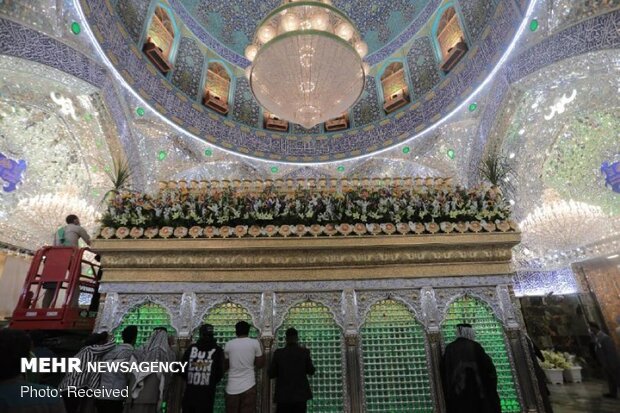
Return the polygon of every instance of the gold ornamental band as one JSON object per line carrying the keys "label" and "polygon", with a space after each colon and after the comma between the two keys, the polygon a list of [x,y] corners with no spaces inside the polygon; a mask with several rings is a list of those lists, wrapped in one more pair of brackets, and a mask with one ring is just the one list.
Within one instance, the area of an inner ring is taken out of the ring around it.
{"label": "gold ornamental band", "polygon": [[447,234],[398,236],[267,238],[191,239],[153,239],[97,240],[94,247],[103,257],[103,264],[106,269],[102,282],[184,281],[207,282],[335,280],[434,277],[509,274],[512,249],[520,240],[520,233],[507,233]]}

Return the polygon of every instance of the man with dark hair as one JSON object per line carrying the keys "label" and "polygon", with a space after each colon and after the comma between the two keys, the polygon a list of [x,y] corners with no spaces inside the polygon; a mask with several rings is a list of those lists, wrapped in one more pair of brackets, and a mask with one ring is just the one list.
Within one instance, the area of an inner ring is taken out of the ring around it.
{"label": "man with dark hair", "polygon": [[[53,397],[47,394],[50,387],[27,382],[21,373],[21,358],[30,358],[31,341],[27,334],[19,330],[1,329],[0,334],[0,376],[0,412],[13,413],[24,413],[28,412],[45,413],[66,413],[61,397]],[[23,385],[35,393],[38,397],[30,397],[21,393]],[[39,397],[39,393],[46,394]]]}
{"label": "man with dark hair", "polygon": [[442,378],[447,410],[448,413],[501,413],[501,404],[497,389],[497,376],[495,366],[480,344],[475,341],[475,334],[471,325],[465,323],[457,325],[457,336],[456,340],[447,345],[441,363],[440,371]]}
{"label": "man with dark hair", "polygon": [[[102,357],[101,361],[111,365],[128,361],[133,353],[138,332],[138,328],[134,324],[124,328],[122,332],[122,337],[123,343],[117,346]],[[100,388],[111,390],[123,390],[127,389],[128,383],[128,378],[127,374],[117,371],[108,367],[105,372],[101,373],[100,384]],[[112,392],[108,392],[109,396],[95,399],[95,405],[99,413],[122,413],[123,409],[124,400],[123,396],[113,397]]]}
{"label": "man with dark hair", "polygon": [[[70,214],[65,219],[67,225],[58,229],[54,237],[53,245],[78,248],[80,237],[89,247],[91,244],[90,237],[85,229],[80,226],[79,218],[76,215]],[[43,285],[44,293],[42,301],[42,308],[49,308],[55,294],[57,286],[57,282],[44,282]],[[77,306],[79,302],[79,288],[73,296],[73,299],[71,304]]]}
{"label": "man with dark hair", "polygon": [[199,338],[197,342],[190,345],[183,355],[182,361],[188,362],[187,368],[183,376],[187,383],[182,403],[182,409],[183,413],[197,413],[202,412],[209,413],[213,413],[215,396],[216,386],[221,380],[224,374],[224,357],[222,348],[218,346],[214,336],[214,327],[210,324],[203,324],[199,330]]}
{"label": "man with dark hair", "polygon": [[81,238],[87,245],[91,245],[90,237],[85,229],[81,227],[79,218],[75,215],[72,214],[67,216],[65,220],[67,225],[59,229],[55,235],[54,246],[62,246],[79,247],[79,239]]}
{"label": "man with dark hair", "polygon": [[256,389],[255,368],[262,368],[264,364],[264,356],[259,342],[255,339],[249,338],[250,325],[244,321],[239,321],[235,326],[236,335],[237,337],[226,344],[224,349],[225,359],[225,369],[229,371],[228,380],[226,388],[226,413],[247,413],[256,411]]}
{"label": "man with dark hair", "polygon": [[589,325],[596,356],[604,371],[608,382],[609,393],[602,395],[607,398],[618,398],[618,388],[620,385],[620,360],[616,348],[612,339],[608,335],[604,333],[596,323],[590,322]]}
{"label": "man with dark hair", "polygon": [[275,399],[278,413],[306,413],[307,401],[312,399],[312,394],[307,376],[315,374],[315,368],[312,362],[309,349],[302,347],[298,344],[298,331],[294,328],[290,328],[286,330],[286,347],[278,349],[274,353],[272,362],[269,368],[269,378],[276,379],[275,394]]}

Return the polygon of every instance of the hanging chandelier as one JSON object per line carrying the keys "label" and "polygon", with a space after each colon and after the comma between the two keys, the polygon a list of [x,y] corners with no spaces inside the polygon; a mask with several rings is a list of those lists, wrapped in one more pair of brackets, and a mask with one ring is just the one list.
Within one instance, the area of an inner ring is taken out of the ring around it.
{"label": "hanging chandelier", "polygon": [[24,228],[28,228],[31,242],[38,247],[42,244],[51,242],[53,235],[57,229],[65,224],[65,217],[70,214],[74,214],[79,217],[82,225],[89,231],[94,231],[99,214],[92,205],[83,199],[79,190],[73,186],[68,186],[55,193],[48,193],[40,194],[20,200],[13,218]]}
{"label": "hanging chandelier", "polygon": [[363,92],[368,65],[362,60],[368,51],[368,47],[353,24],[343,12],[331,5],[331,0],[316,1],[303,1],[285,0],[283,4],[271,12],[259,25],[252,43],[245,49],[245,55],[252,63],[246,70],[252,92],[259,103],[265,110],[281,119],[299,124],[308,129],[318,124],[340,116],[352,106]]}
{"label": "hanging chandelier", "polygon": [[519,225],[522,231],[523,244],[529,248],[545,253],[554,252],[563,252],[575,249],[599,240],[607,236],[609,229],[607,223],[608,218],[600,207],[572,200],[557,200],[534,209]]}

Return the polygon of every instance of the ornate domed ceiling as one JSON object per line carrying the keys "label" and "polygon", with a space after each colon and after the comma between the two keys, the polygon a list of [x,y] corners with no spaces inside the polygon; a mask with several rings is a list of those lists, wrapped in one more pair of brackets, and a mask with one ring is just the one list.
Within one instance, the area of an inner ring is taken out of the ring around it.
{"label": "ornate domed ceiling", "polygon": [[419,135],[457,110],[467,111],[477,88],[498,64],[515,38],[519,25],[523,23],[523,7],[511,0],[413,0],[335,1],[334,5],[339,7],[353,19],[369,46],[370,53],[367,59],[372,65],[364,91],[357,103],[345,115],[337,129],[324,123],[307,130],[298,125],[288,124],[278,130],[270,125],[268,116],[254,99],[243,70],[249,63],[241,54],[257,25],[280,1],[232,1],[209,2],[193,0],[131,0],[112,2],[108,0],[83,0],[80,4],[96,40],[116,71],[147,105],[190,134],[223,149],[254,158],[293,163],[323,163],[359,157],[383,150]]}
{"label": "ornate domed ceiling", "polygon": [[[452,176],[457,183],[475,184],[482,154],[496,142],[515,170],[517,178],[513,195],[515,217],[521,221],[550,202],[586,204],[610,218],[609,225],[590,229],[601,242],[569,251],[561,246],[534,252],[535,244],[545,244],[562,219],[524,235],[523,249],[517,251],[517,268],[559,268],[584,257],[601,255],[611,244],[601,244],[620,224],[617,193],[606,187],[601,163],[619,162],[618,133],[618,53],[620,42],[618,2],[559,1],[496,0],[448,0],[420,2],[350,2],[335,0],[355,21],[370,46],[373,65],[362,98],[349,112],[349,128],[331,133],[322,125],[309,131],[291,124],[287,133],[266,130],[261,120],[264,114],[253,99],[242,71],[247,63],[235,42],[253,31],[257,20],[247,20],[248,13],[259,13],[263,2],[164,0],[66,0],[60,9],[56,0],[41,0],[36,8],[27,2],[0,2],[0,88],[0,152],[21,167],[26,163],[16,190],[0,192],[0,242],[12,242],[31,249],[49,240],[48,228],[33,237],[12,223],[30,218],[16,215],[20,203],[41,196],[66,194],[69,184],[77,200],[96,209],[107,186],[105,172],[118,148],[132,161],[133,188],[149,191],[157,188],[157,181],[170,179],[295,178],[386,176]],[[143,53],[149,25],[159,6],[168,11],[176,42],[171,53],[171,69],[165,77]],[[444,58],[437,44],[437,27],[451,7],[464,35],[468,51],[447,74],[441,68]],[[203,105],[203,93],[210,79],[209,71],[229,80],[229,111],[224,115]],[[383,77],[398,73],[400,63],[410,102],[388,114],[384,109]],[[63,102],[72,101],[74,113],[62,110]],[[251,12],[241,7],[252,3]]]}
{"label": "ornate domed ceiling", "polygon": [[[217,40],[224,46],[242,57],[246,46],[251,40],[257,28],[257,24],[270,12],[283,2],[279,0],[236,0],[220,1],[174,0],[169,2],[180,15],[185,13],[177,8],[180,3],[192,21],[187,23],[199,38],[206,38],[210,36]],[[369,47],[369,55],[381,50],[401,35],[407,36],[406,30],[415,32],[426,23],[429,14],[433,13],[442,1],[434,0],[336,0],[331,3],[344,12],[355,23]]]}

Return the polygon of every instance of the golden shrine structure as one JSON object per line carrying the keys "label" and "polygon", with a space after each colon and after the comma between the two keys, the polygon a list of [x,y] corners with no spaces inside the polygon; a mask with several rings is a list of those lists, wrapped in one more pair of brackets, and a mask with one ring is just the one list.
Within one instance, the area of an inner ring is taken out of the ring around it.
{"label": "golden shrine structure", "polygon": [[[186,218],[171,214],[165,227],[133,227],[130,219],[123,227],[106,220],[94,247],[101,253],[105,270],[100,289],[102,297],[96,330],[118,331],[125,324],[138,324],[142,341],[154,326],[166,325],[177,338],[180,353],[203,322],[213,323],[220,346],[233,337],[235,321],[248,320],[268,356],[284,342],[284,330],[293,325],[300,331],[300,341],[310,349],[318,372],[311,380],[314,396],[307,409],[311,412],[445,412],[439,370],[442,347],[454,339],[456,323],[471,322],[479,340],[496,365],[503,412],[543,412],[542,404],[528,351],[520,309],[512,291],[511,249],[520,242],[520,234],[515,224],[506,219],[461,221],[457,211],[465,209],[461,195],[470,201],[500,197],[491,187],[474,191],[453,187],[449,179],[397,179],[388,180],[273,182],[186,182],[161,183],[158,195],[136,201],[144,210],[157,206],[144,225],[166,214],[161,200],[185,205],[183,214],[192,214],[202,205],[221,205],[222,191],[246,202],[225,201],[250,210],[259,210],[258,205],[293,202],[301,190],[315,202],[330,204],[330,195],[342,200],[339,208],[373,199],[391,199],[392,205],[417,205],[413,212],[426,209],[425,196],[457,200],[439,215],[453,220],[436,222],[431,218],[405,222],[291,223],[246,225],[242,213],[228,225],[172,226]],[[258,375],[260,413],[274,412],[270,382],[264,369]],[[121,216],[131,195],[118,195],[115,214]],[[178,390],[169,400],[169,412],[179,408]],[[269,215],[285,223],[290,211]],[[223,411],[223,394],[216,403],[216,411]],[[213,215],[204,209],[198,220]],[[401,207],[386,207],[392,214]],[[493,202],[484,204],[491,211]]]}

